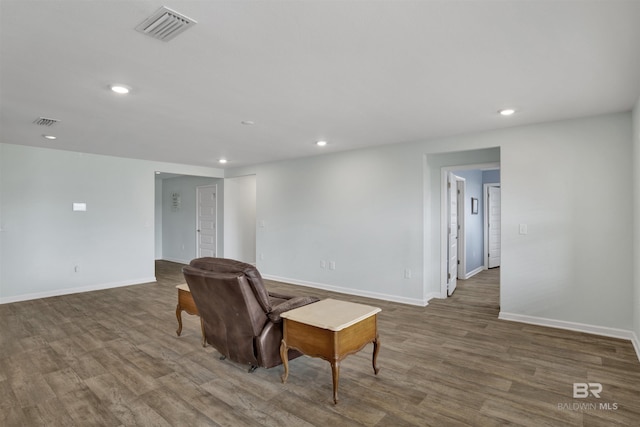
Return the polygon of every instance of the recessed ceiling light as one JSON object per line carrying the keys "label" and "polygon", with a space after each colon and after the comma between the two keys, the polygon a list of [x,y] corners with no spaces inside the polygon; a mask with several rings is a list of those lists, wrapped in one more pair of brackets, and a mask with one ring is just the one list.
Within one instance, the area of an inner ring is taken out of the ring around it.
{"label": "recessed ceiling light", "polygon": [[319,146],[325,146],[327,145],[327,141],[321,140],[320,140],[316,142],[316,145]]}
{"label": "recessed ceiling light", "polygon": [[115,85],[111,85],[110,88],[113,92],[120,94],[127,94],[130,92],[131,88],[127,86],[119,84],[113,84]]}
{"label": "recessed ceiling light", "polygon": [[227,160],[223,158],[220,158],[218,162],[222,164],[228,163],[227,162]]}
{"label": "recessed ceiling light", "polygon": [[245,120],[241,121],[241,124],[249,126],[253,125],[256,123],[253,121],[248,120]]}
{"label": "recessed ceiling light", "polygon": [[156,176],[157,175],[161,174],[161,172],[159,171],[155,171]]}
{"label": "recessed ceiling light", "polygon": [[514,114],[515,113],[515,109],[510,108],[506,108],[498,111],[499,114],[503,116],[509,116]]}
{"label": "recessed ceiling light", "polygon": [[47,135],[43,134],[42,136],[46,139],[50,140],[54,140],[58,138],[57,137],[52,135]]}

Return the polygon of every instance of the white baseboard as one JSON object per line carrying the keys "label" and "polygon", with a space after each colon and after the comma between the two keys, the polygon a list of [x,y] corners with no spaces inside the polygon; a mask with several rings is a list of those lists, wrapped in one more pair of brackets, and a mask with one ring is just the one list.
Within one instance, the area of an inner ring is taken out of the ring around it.
{"label": "white baseboard", "polygon": [[94,285],[79,287],[59,289],[49,291],[25,294],[9,297],[4,297],[0,298],[0,304],[4,304],[50,297],[100,290],[128,286],[156,282],[156,276],[151,277],[134,279],[123,281],[106,283]]}
{"label": "white baseboard", "polygon": [[432,299],[441,299],[441,295],[440,292],[431,292],[433,293],[426,294],[425,297],[424,302],[425,300],[424,306],[427,306],[429,301]]}
{"label": "white baseboard", "polygon": [[484,271],[484,266],[481,266],[477,268],[468,273],[464,274],[462,278],[464,280],[466,280],[483,271]]}
{"label": "white baseboard", "polygon": [[176,263],[188,265],[191,261],[191,259],[186,260],[182,259],[167,257],[163,257],[162,260]]}
{"label": "white baseboard", "polygon": [[423,300],[421,299],[410,298],[380,293],[341,287],[325,284],[300,280],[269,275],[265,274],[261,276],[265,279],[298,285],[313,288],[346,294],[400,303],[419,306],[427,306],[430,299],[438,297],[439,293],[428,294]]}
{"label": "white baseboard", "polygon": [[523,315],[511,313],[499,312],[499,319],[555,328],[587,333],[621,339],[630,340],[634,347],[637,356],[640,361],[640,343],[637,337],[633,331],[580,323],[550,319],[533,316]]}
{"label": "white baseboard", "polygon": [[638,337],[635,333],[636,332],[632,332],[633,336],[633,337],[631,340],[632,344],[633,344],[635,351],[639,361],[640,361],[640,341]]}

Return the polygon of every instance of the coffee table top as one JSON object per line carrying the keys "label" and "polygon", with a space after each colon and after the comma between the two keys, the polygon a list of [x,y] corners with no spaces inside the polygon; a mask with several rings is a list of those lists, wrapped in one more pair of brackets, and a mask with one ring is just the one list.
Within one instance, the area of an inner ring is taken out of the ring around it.
{"label": "coffee table top", "polygon": [[293,321],[333,331],[339,331],[380,312],[381,308],[355,303],[332,299],[325,299],[320,301],[307,305],[282,313],[280,317]]}

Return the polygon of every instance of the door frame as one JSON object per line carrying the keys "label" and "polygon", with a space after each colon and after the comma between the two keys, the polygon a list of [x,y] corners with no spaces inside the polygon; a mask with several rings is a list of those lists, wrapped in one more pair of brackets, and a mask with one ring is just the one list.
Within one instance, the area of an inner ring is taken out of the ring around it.
{"label": "door frame", "polygon": [[466,179],[461,177],[456,177],[456,181],[458,193],[457,192],[458,222],[458,268],[457,273],[459,278],[463,280],[467,279],[466,268],[466,243],[465,224],[466,220],[465,216],[466,206],[465,202],[466,184]]}
{"label": "door frame", "polygon": [[201,257],[200,250],[199,228],[200,196],[200,192],[202,188],[209,188],[213,187],[215,190],[215,207],[214,211],[215,217],[215,241],[214,243],[216,256],[218,256],[218,236],[219,232],[218,221],[218,184],[207,184],[209,185],[196,186],[196,192],[195,227],[194,231],[195,235],[195,241],[196,249],[195,247],[196,258]]}
{"label": "door frame", "polygon": [[447,166],[441,167],[440,216],[440,298],[447,299],[447,286],[448,282],[447,278],[448,270],[448,235],[447,228],[448,224],[447,177],[449,172],[465,170],[487,169],[493,169],[500,168],[500,162],[492,162],[487,163]]}
{"label": "door frame", "polygon": [[[466,265],[464,257],[465,252],[464,215],[465,208],[464,201],[465,179],[450,171],[447,175],[447,296],[451,296],[455,290],[457,283],[457,279],[461,276],[460,272],[462,271],[464,277],[464,265]],[[451,263],[452,257],[451,253],[452,243],[452,232],[451,228],[453,217],[452,202],[455,197],[455,229],[455,244],[456,250],[455,259],[456,263],[455,268],[455,275],[452,275],[452,270]]]}
{"label": "door frame", "polygon": [[489,253],[489,216],[488,195],[489,187],[496,187],[501,188],[500,182],[495,183],[483,183],[483,209],[484,213],[483,228],[483,236],[484,242],[483,251],[484,249],[483,258],[483,265],[485,270],[489,269],[489,262],[487,254]]}

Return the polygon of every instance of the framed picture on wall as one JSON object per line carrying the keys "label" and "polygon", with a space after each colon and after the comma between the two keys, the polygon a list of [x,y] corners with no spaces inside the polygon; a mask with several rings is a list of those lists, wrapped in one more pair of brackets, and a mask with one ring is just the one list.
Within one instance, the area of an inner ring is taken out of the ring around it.
{"label": "framed picture on wall", "polygon": [[471,199],[471,214],[478,214],[478,199],[473,197]]}

